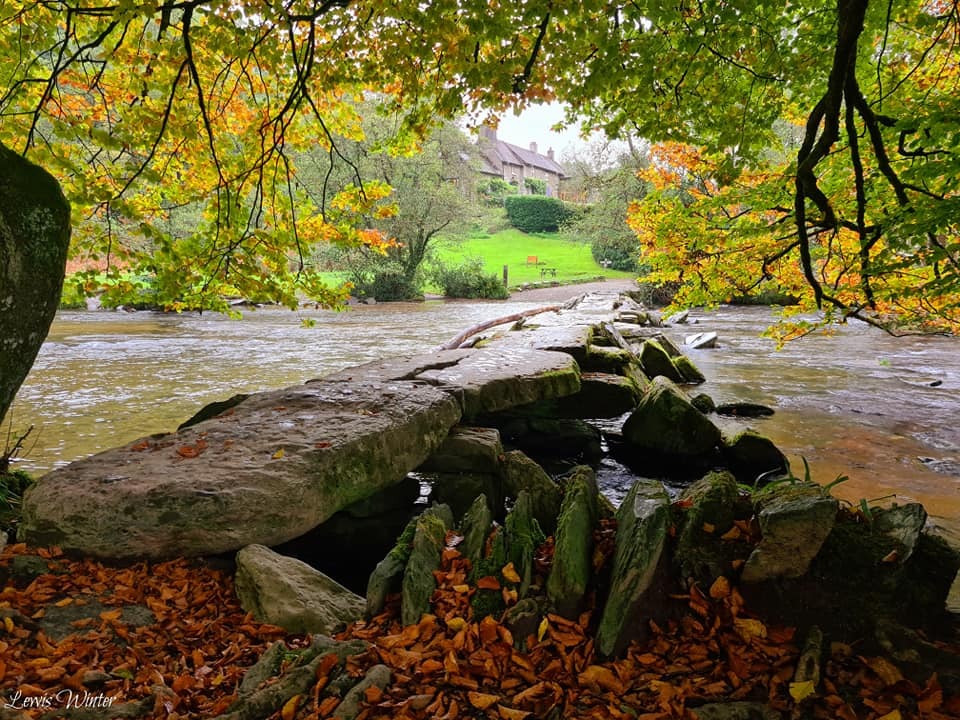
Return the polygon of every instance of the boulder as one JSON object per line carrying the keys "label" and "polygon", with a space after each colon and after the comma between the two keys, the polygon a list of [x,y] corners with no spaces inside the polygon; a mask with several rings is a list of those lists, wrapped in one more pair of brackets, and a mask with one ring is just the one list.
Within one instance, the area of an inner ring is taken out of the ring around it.
{"label": "boulder", "polygon": [[597,497],[598,491],[595,473],[588,466],[577,466],[567,483],[556,530],[553,562],[546,585],[548,599],[557,613],[568,618],[575,618],[581,610],[588,586],[592,576],[593,533],[598,521]]}
{"label": "boulder", "polygon": [[668,317],[664,322],[669,325],[680,324],[684,324],[688,322],[689,318],[689,310],[682,310]]}
{"label": "boulder", "polygon": [[677,383],[685,382],[680,372],[675,366],[671,356],[658,340],[648,339],[643,344],[640,351],[640,362],[644,372],[649,378],[654,379],[659,375]]}
{"label": "boulder", "polygon": [[561,352],[540,350],[503,343],[489,348],[462,350],[446,350],[415,356],[397,357],[353,367],[325,377],[323,381],[331,383],[354,382],[362,379],[382,382],[408,380],[436,386],[457,398],[466,419],[472,419],[484,413],[491,413],[542,400],[571,394],[580,389],[579,369],[572,356]]}
{"label": "boulder", "polygon": [[505,441],[542,461],[557,459],[579,462],[596,462],[603,456],[601,433],[596,427],[582,420],[540,416],[542,405],[530,406],[531,412],[527,415],[524,408],[488,418],[488,422],[497,425]]}
{"label": "boulder", "polygon": [[37,546],[57,545],[66,550],[107,558],[156,558],[209,555],[232,551],[252,544],[275,545],[302,535],[346,507],[399,482],[435,450],[459,418],[459,406],[446,392],[408,382],[352,384],[320,383],[255,394],[228,412],[175,433],[153,436],[96,455],[45,475],[24,495],[21,538]]}
{"label": "boulder", "polygon": [[[371,617],[381,612],[385,606],[387,595],[393,592],[399,591],[405,569],[410,555],[418,518],[412,518],[397,539],[396,543],[387,554],[375,567],[369,576],[366,592],[365,616]],[[426,512],[432,512],[429,508]]]}
{"label": "boulder", "polygon": [[718,414],[722,415],[738,417],[762,417],[769,416],[774,414],[774,410],[767,406],[759,404],[746,402],[734,402],[730,403],[723,403],[715,406],[714,409]]}
{"label": "boulder", "polygon": [[546,539],[532,512],[532,501],[528,492],[522,490],[517,497],[515,504],[507,516],[505,524],[507,548],[507,556],[520,578],[518,594],[521,598],[525,596],[531,584],[533,573],[535,551]]}
{"label": "boulder", "polygon": [[747,485],[754,485],[761,476],[784,473],[789,470],[789,463],[786,457],[771,440],[751,430],[744,430],[731,437],[723,437],[721,451],[727,465],[740,481]]}
{"label": "boulder", "polygon": [[637,358],[632,351],[617,347],[590,345],[585,359],[578,363],[582,372],[596,372],[626,375],[631,367],[637,365]]}
{"label": "boulder", "polygon": [[680,355],[672,359],[673,364],[682,379],[682,382],[689,384],[700,384],[705,382],[706,378],[696,365],[686,355]]}
{"label": "boulder", "polygon": [[561,488],[540,466],[521,451],[511,451],[504,454],[502,469],[505,493],[509,496],[517,498],[521,492],[526,491],[531,501],[531,513],[546,534],[551,535],[555,531],[563,496]]}
{"label": "boulder", "polygon": [[404,625],[417,624],[424,613],[430,613],[430,599],[436,587],[436,581],[433,574],[440,566],[447,530],[452,527],[452,518],[448,510],[441,512],[423,513],[417,520],[410,553],[402,579],[401,620]]}
{"label": "boulder", "polygon": [[565,353],[574,358],[579,364],[588,356],[588,348],[593,338],[593,331],[590,325],[577,323],[569,318],[563,318],[563,322],[572,324],[548,325],[542,324],[549,319],[541,315],[536,320],[530,319],[520,330],[508,332],[493,339],[490,344],[492,348],[498,350],[505,347],[516,347]]}
{"label": "boulder", "polygon": [[482,554],[487,537],[490,531],[493,516],[485,496],[477,497],[464,515],[460,527],[460,531],[463,537],[462,543],[459,549],[463,556],[471,561],[472,566],[476,565]]}
{"label": "boulder", "polygon": [[[679,499],[679,506],[686,508],[680,518],[681,525],[674,553],[674,561],[683,583],[699,582],[706,588],[719,576],[732,574],[731,562],[747,547],[743,544],[725,543],[718,539],[731,528],[737,515],[739,491],[735,478],[730,472],[710,472],[684,490]],[[750,510],[748,501],[742,515],[749,516]]]}
{"label": "boulder", "polygon": [[498,431],[493,428],[456,426],[433,454],[417,469],[421,472],[436,472],[445,473],[468,472],[497,473],[503,449]]}
{"label": "boulder", "polygon": [[633,379],[624,376],[605,373],[584,373],[581,377],[581,391],[555,401],[558,415],[562,417],[585,418],[599,418],[618,417],[630,411],[636,407],[642,394],[642,388]]}
{"label": "boulder", "polygon": [[653,379],[637,407],[623,426],[624,441],[637,448],[671,456],[695,456],[710,452],[721,440],[720,430],[701,412],[695,408],[685,394],[668,379],[661,376]]}
{"label": "boulder", "polygon": [[702,332],[698,333],[685,335],[684,344],[692,349],[708,349],[715,348],[718,336],[716,332]]}
{"label": "boulder", "polygon": [[364,600],[325,575],[299,560],[280,555],[261,545],[250,545],[237,552],[236,589],[242,608],[260,621],[277,625],[292,633],[316,633],[330,635],[364,614]]}
{"label": "boulder", "polygon": [[430,499],[435,502],[449,505],[455,518],[461,518],[478,496],[483,495],[495,517],[503,519],[504,495],[499,474],[475,472],[456,472],[452,473],[420,473],[421,479],[431,485]]}
{"label": "boulder", "polygon": [[648,627],[646,620],[661,618],[666,609],[664,605],[666,578],[665,550],[671,523],[670,500],[661,482],[641,479],[634,484],[617,512],[617,535],[609,591],[596,636],[596,647],[602,656],[618,655],[635,639],[642,639]]}
{"label": "boulder", "polygon": [[796,578],[804,575],[833,528],[837,517],[838,501],[822,492],[818,485],[797,483],[790,485],[777,485],[758,492],[755,499],[762,540],[749,556],[740,577],[743,583],[757,583],[778,578]]}
{"label": "boulder", "polygon": [[18,389],[27,376],[46,337],[59,305],[71,232],[70,207],[56,179],[46,171],[0,143],[0,421],[2,421]]}

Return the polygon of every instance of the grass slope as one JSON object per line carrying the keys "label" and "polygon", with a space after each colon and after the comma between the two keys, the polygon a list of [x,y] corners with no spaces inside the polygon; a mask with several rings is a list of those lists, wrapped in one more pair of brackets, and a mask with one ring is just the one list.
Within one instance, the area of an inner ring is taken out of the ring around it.
{"label": "grass slope", "polygon": [[[542,233],[528,234],[512,228],[508,228],[491,234],[483,233],[461,240],[445,240],[436,244],[436,255],[443,263],[456,264],[469,258],[482,258],[486,271],[501,274],[504,265],[508,265],[508,281],[511,286],[544,280],[555,280],[563,282],[580,281],[596,277],[611,278],[635,278],[635,273],[602,268],[592,257],[589,244],[563,233]],[[548,268],[556,269],[556,275],[545,274],[541,276],[541,271]],[[537,264],[526,262],[530,256],[536,256]]]}

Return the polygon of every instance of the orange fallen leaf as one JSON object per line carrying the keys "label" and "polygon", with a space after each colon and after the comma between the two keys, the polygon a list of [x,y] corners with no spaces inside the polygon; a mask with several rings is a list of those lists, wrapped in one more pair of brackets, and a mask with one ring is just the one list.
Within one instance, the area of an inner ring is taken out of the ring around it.
{"label": "orange fallen leaf", "polygon": [[499,580],[493,576],[486,576],[481,578],[476,582],[476,586],[481,589],[492,590],[500,590],[501,586]]}
{"label": "orange fallen leaf", "polygon": [[468,700],[473,707],[480,710],[485,710],[500,701],[500,696],[491,694],[473,691],[467,693]]}

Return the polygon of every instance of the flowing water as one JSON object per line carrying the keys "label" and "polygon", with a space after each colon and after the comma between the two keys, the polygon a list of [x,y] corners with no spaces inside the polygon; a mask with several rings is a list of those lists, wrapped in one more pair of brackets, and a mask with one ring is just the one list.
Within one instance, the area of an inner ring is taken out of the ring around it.
{"label": "flowing water", "polygon": [[[205,404],[231,395],[296,384],[348,366],[391,355],[417,352],[438,345],[475,323],[535,306],[533,302],[435,302],[362,306],[344,312],[263,310],[247,313],[241,322],[215,315],[61,312],[12,411],[13,430],[34,426],[21,467],[37,473],[151,433],[171,430]],[[826,483],[843,474],[850,477],[834,493],[853,502],[895,494],[902,500],[922,501],[938,524],[960,545],[960,342],[950,338],[894,339],[863,325],[844,327],[836,338],[807,337],[778,351],[758,334],[772,319],[765,308],[725,308],[697,315],[698,325],[673,327],[669,333],[681,342],[684,332],[716,330],[721,346],[689,353],[710,380],[701,388],[719,402],[741,400],[774,406],[776,415],[749,423],[789,454],[795,474],[803,475],[801,456],[809,462],[815,479]],[[303,319],[316,320],[315,327],[303,327]]]}

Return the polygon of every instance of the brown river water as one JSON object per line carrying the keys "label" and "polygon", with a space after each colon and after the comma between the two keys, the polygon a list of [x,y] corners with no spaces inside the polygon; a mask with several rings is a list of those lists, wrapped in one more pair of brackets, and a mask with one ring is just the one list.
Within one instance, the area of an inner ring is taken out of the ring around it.
{"label": "brown river water", "polygon": [[[473,324],[545,303],[526,298],[500,302],[440,302],[362,306],[344,312],[265,310],[247,312],[241,322],[214,315],[102,312],[61,312],[12,411],[13,431],[35,425],[19,467],[38,473],[151,433],[171,430],[206,403],[233,395],[296,384],[348,366],[396,354],[415,353],[442,343]],[[933,522],[960,546],[960,338],[892,338],[863,325],[844,327],[836,337],[806,337],[778,351],[758,334],[773,317],[767,308],[723,308],[693,315],[697,325],[672,327],[667,332],[681,343],[685,333],[714,329],[720,336],[719,348],[689,352],[709,380],[701,389],[719,402],[737,400],[764,403],[777,409],[775,415],[750,422],[790,456],[794,473],[803,476],[802,456],[810,463],[814,479],[826,484],[842,474],[850,477],[833,492],[853,502],[896,494],[898,501],[919,501],[927,507]],[[302,319],[316,320],[315,327],[303,327]]]}

